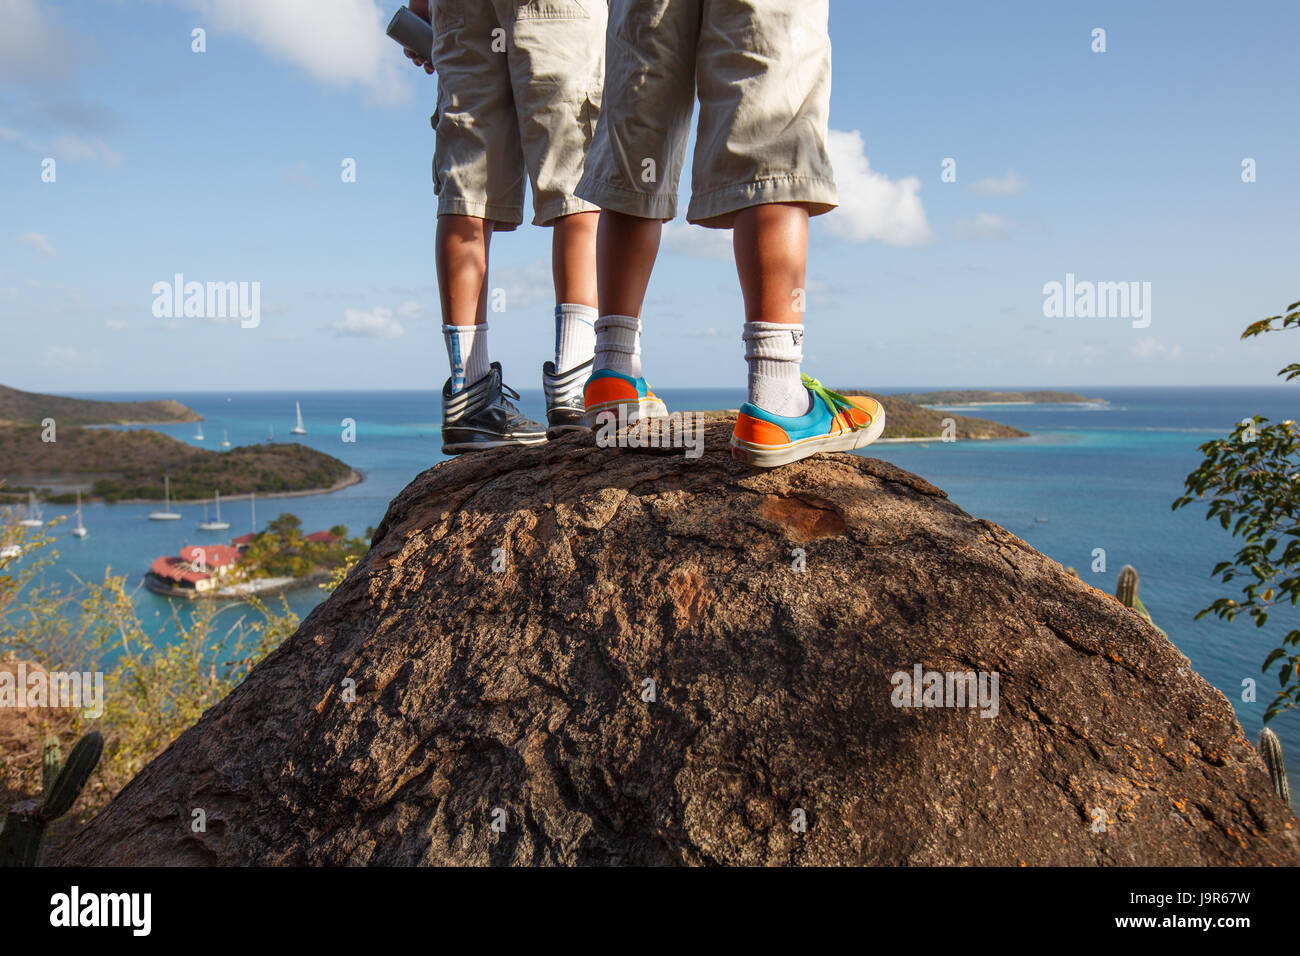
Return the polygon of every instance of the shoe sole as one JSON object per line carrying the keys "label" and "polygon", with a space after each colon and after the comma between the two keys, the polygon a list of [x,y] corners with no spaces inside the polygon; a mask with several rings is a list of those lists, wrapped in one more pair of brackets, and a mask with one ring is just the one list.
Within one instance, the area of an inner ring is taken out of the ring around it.
{"label": "shoe sole", "polygon": [[544,434],[538,434],[536,437],[455,443],[442,445],[442,453],[449,455],[461,454],[467,452],[513,446],[543,444],[547,439]]}
{"label": "shoe sole", "polygon": [[618,401],[602,403],[586,409],[584,418],[590,430],[596,430],[603,426],[597,419],[604,412],[614,412],[617,420],[622,419],[628,423],[636,422],[643,418],[668,417],[668,411],[665,404],[660,398],[642,399],[635,403]]}
{"label": "shoe sole", "polygon": [[548,426],[546,433],[546,440],[554,440],[566,434],[578,432],[583,433],[589,432],[590,428],[584,424],[578,423],[571,424]]}
{"label": "shoe sole", "polygon": [[793,462],[822,452],[848,452],[864,447],[877,439],[884,432],[886,416],[883,410],[879,418],[866,427],[836,436],[816,436],[779,446],[759,445],[741,440],[733,434],[730,444],[733,457],[754,467],[769,468]]}

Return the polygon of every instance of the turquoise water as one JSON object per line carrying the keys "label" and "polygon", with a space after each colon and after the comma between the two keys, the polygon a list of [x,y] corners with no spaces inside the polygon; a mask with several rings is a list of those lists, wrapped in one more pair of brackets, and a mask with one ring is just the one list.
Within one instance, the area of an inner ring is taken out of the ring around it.
{"label": "turquoise water", "polygon": [[[1300,387],[1220,388],[1069,388],[1108,401],[1105,405],[1007,405],[955,410],[1017,426],[1033,436],[1018,440],[877,444],[868,452],[928,478],[969,513],[995,521],[1061,563],[1075,567],[1087,582],[1112,593],[1119,568],[1128,563],[1139,569],[1143,602],[1200,673],[1228,696],[1250,737],[1257,737],[1275,678],[1263,679],[1258,667],[1279,636],[1298,624],[1295,610],[1276,614],[1262,632],[1246,622],[1193,621],[1195,612],[1228,591],[1209,577],[1211,567],[1234,552],[1233,540],[1194,508],[1172,513],[1170,505],[1199,460],[1198,444],[1228,432],[1239,419],[1258,413],[1275,420],[1300,417]],[[440,460],[437,392],[394,392],[88,394],[83,397],[130,399],[173,397],[204,415],[205,447],[217,449],[224,428],[235,445],[265,440],[270,425],[282,442],[293,424],[294,401],[300,399],[309,435],[296,439],[345,461],[365,475],[365,482],[329,495],[257,501],[259,526],[283,510],[299,515],[309,531],[344,522],[355,535],[379,523],[390,499],[418,473]],[[87,505],[84,516],[90,535],[82,541],[60,532],[58,573],[98,580],[107,565],[136,581],[156,555],[175,553],[183,544],[220,541],[251,529],[248,502],[229,502],[222,513],[233,525],[230,533],[206,534],[193,527],[203,514],[199,505],[181,505],[185,520],[168,524],[147,521],[148,505]],[[742,391],[662,389],[670,408],[728,408],[743,402]],[[1277,717],[1271,724],[1282,738],[1290,767],[1300,766],[1300,713]],[[168,600],[141,590],[138,597],[142,618],[167,618]],[[320,592],[308,588],[290,593],[290,605],[303,616],[320,600]],[[541,392],[524,391],[524,411],[542,418]],[[1241,701],[1242,680],[1259,680],[1258,701]],[[195,426],[158,426],[159,430],[191,442]],[[342,441],[344,418],[356,420],[356,443]],[[1106,572],[1091,571],[1096,548],[1106,550]],[[47,518],[73,509],[46,505]]]}

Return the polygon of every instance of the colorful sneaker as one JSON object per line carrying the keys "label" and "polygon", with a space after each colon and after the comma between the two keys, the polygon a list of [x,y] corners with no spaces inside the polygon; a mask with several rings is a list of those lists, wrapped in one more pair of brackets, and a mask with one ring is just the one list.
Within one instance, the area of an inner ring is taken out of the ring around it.
{"label": "colorful sneaker", "polygon": [[450,378],[442,389],[442,453],[449,455],[502,446],[539,444],[546,440],[545,430],[540,424],[526,418],[508,398],[519,399],[519,394],[503,383],[500,363],[492,362],[488,375],[458,391],[452,392]]}
{"label": "colorful sneaker", "polygon": [[885,411],[881,403],[867,396],[846,397],[828,389],[814,378],[804,375],[801,380],[811,395],[812,406],[806,414],[796,417],[777,416],[749,402],[740,408],[731,442],[732,457],[758,467],[772,467],[796,461],[820,452],[849,451],[865,446],[879,437],[885,428]]}
{"label": "colorful sneaker", "polygon": [[547,422],[546,437],[552,440],[569,431],[589,431],[584,419],[583,387],[592,370],[594,360],[590,360],[572,369],[558,374],[552,361],[544,362],[542,379],[547,411]]}
{"label": "colorful sneaker", "polygon": [[598,428],[602,422],[598,418],[602,412],[614,412],[618,417],[619,423],[634,422],[642,418],[666,417],[668,413],[665,404],[649,388],[644,378],[635,378],[610,370],[596,370],[587,381],[584,389],[585,423],[592,429]]}

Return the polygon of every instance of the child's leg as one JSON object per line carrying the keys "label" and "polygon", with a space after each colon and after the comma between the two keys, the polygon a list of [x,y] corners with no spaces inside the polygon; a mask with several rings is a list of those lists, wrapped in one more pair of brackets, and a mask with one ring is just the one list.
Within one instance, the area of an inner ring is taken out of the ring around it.
{"label": "child's leg", "polygon": [[451,387],[454,392],[478,381],[488,373],[490,367],[487,345],[487,322],[486,318],[488,257],[492,227],[492,221],[466,215],[446,214],[438,217],[435,245],[435,256],[444,332],[451,369]]}
{"label": "child's leg", "polygon": [[559,374],[590,363],[594,354],[597,311],[596,241],[599,219],[599,212],[583,212],[564,216],[555,220],[552,241],[552,264],[556,301],[555,369]]}
{"label": "child's leg", "polygon": [[801,381],[802,314],[806,268],[809,214],[806,206],[798,203],[772,203],[747,208],[735,215],[733,244],[745,308],[744,336],[748,366],[748,401],[781,417],[806,414],[811,400]]}
{"label": "child's leg", "polygon": [[645,296],[658,251],[662,229],[661,221],[607,210],[602,216],[597,245],[597,266],[601,317],[597,326],[595,370],[613,370],[636,379],[642,376],[640,349],[640,318]]}

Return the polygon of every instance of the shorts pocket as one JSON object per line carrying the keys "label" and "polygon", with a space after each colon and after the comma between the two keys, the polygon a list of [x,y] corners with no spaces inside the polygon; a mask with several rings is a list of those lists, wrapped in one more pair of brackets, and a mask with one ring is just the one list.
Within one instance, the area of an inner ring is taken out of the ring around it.
{"label": "shorts pocket", "polygon": [[462,6],[462,0],[434,0],[432,12],[432,23],[436,35],[441,35],[464,24],[464,12]]}
{"label": "shorts pocket", "polygon": [[[590,14],[585,4],[579,0],[525,0],[517,6],[516,21],[540,19],[590,19]],[[598,0],[586,0],[587,3],[600,1]]]}

